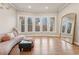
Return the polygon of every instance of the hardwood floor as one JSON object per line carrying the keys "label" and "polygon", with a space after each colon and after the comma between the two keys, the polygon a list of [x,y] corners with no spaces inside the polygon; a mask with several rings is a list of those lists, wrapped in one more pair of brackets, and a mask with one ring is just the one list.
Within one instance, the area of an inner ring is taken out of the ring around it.
{"label": "hardwood floor", "polygon": [[75,45],[72,45],[60,39],[51,37],[32,37],[32,38],[34,41],[34,49],[33,47],[32,51],[26,51],[22,52],[24,51],[20,52],[21,55],[68,55],[79,54],[79,47]]}

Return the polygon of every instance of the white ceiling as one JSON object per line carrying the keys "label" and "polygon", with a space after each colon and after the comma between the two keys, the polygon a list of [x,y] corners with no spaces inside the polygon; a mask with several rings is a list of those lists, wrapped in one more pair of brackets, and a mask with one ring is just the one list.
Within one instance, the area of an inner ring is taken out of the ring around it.
{"label": "white ceiling", "polygon": [[[38,12],[43,13],[52,13],[57,12],[57,11],[62,9],[63,8],[69,4],[65,3],[14,3],[11,5],[15,6],[18,11],[24,11],[29,12],[40,13]],[[28,6],[31,6],[31,8],[28,8]],[[48,7],[48,9],[44,8],[47,7]]]}

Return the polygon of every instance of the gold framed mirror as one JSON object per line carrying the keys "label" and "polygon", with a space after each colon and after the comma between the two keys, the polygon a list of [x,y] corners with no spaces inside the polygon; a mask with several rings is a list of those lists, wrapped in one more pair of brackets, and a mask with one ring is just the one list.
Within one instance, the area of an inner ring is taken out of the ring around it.
{"label": "gold framed mirror", "polygon": [[60,34],[61,32],[60,36],[61,34],[61,39],[62,39],[70,43],[73,43],[75,34],[75,30],[76,18],[76,14],[74,13],[70,13],[65,15],[64,15],[61,20],[61,29]]}

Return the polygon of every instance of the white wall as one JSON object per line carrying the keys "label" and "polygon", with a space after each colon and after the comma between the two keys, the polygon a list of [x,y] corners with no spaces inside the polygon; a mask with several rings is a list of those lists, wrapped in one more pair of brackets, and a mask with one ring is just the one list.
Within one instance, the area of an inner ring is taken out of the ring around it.
{"label": "white wall", "polygon": [[[11,30],[15,25],[16,27],[16,10],[8,5],[9,4],[0,4],[0,7],[3,7],[1,8],[0,9],[0,34],[5,33],[11,31]],[[10,7],[9,9],[7,8]]]}
{"label": "white wall", "polygon": [[[75,37],[75,42],[79,42],[79,4],[75,3],[76,4],[71,4],[65,8],[60,12],[59,13],[59,14],[58,18],[60,23],[59,27],[61,24],[61,20],[62,16],[64,16],[66,14],[72,13],[76,13],[77,15],[76,24]],[[60,31],[60,30],[59,29],[59,31]]]}

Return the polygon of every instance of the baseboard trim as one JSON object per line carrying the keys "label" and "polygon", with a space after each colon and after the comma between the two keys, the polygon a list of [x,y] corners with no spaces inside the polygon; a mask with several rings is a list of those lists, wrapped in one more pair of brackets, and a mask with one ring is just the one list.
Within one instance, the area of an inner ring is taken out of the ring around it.
{"label": "baseboard trim", "polygon": [[79,43],[78,42],[74,42],[74,44],[79,46]]}

